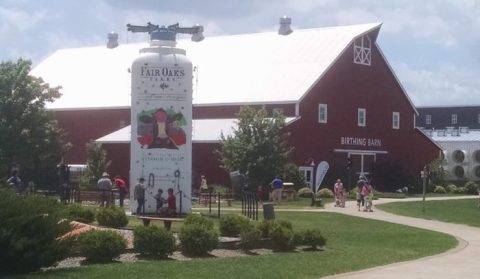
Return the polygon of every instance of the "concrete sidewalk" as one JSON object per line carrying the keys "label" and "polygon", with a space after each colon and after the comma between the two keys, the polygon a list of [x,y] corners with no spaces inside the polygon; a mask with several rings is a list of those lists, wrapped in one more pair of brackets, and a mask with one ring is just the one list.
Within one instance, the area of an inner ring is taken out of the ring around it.
{"label": "concrete sidewalk", "polygon": [[[329,203],[326,207],[326,211],[336,212],[364,218],[374,219],[426,229],[446,233],[454,236],[459,240],[459,244],[456,248],[441,254],[406,262],[397,263],[356,272],[349,273],[326,277],[327,278],[366,278],[364,279],[387,278],[433,278],[437,279],[442,278],[480,278],[480,228],[476,228],[468,226],[400,216],[384,212],[374,208],[374,212],[359,212],[355,202],[348,202],[345,208],[338,208]],[[374,201],[374,205],[383,203],[400,201],[404,202],[422,200],[418,198],[408,198],[406,199],[382,199]],[[475,198],[475,196],[465,197],[426,198],[428,200],[458,199],[461,198]],[[472,201],[472,206],[476,206],[477,202]]]}

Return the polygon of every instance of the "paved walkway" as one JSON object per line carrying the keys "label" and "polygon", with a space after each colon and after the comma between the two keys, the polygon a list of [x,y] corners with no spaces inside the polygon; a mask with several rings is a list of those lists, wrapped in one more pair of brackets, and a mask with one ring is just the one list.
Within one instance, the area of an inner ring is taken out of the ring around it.
{"label": "paved walkway", "polygon": [[[383,278],[381,279],[412,278],[433,278],[437,279],[446,278],[480,278],[480,228],[476,228],[468,226],[400,216],[384,212],[374,208],[374,212],[358,212],[355,202],[348,202],[345,208],[338,208],[329,203],[326,207],[326,211],[336,212],[360,217],[374,219],[442,232],[455,236],[459,240],[459,244],[456,248],[441,254],[406,262],[397,263],[385,266],[354,272],[326,277],[329,278],[353,278],[358,279],[363,278],[367,279]],[[409,198],[400,200],[384,199],[373,202],[377,204],[396,201],[417,201],[422,199],[416,198]],[[450,199],[450,197],[444,198],[428,198],[428,200],[441,199]],[[451,197],[453,199],[458,199],[464,197]],[[472,202],[473,206],[476,206],[476,202]]]}

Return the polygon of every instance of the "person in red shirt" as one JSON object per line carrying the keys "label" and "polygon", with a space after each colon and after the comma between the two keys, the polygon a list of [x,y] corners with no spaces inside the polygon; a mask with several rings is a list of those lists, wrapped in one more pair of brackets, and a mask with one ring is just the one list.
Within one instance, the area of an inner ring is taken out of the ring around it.
{"label": "person in red shirt", "polygon": [[176,211],[176,197],[175,197],[173,188],[169,188],[167,191],[168,195],[167,201],[168,209],[168,214],[171,216],[175,215]]}
{"label": "person in red shirt", "polygon": [[125,198],[128,192],[128,188],[125,182],[120,176],[121,175],[116,175],[114,178],[114,183],[119,192],[119,197],[120,207],[123,207],[124,201]]}

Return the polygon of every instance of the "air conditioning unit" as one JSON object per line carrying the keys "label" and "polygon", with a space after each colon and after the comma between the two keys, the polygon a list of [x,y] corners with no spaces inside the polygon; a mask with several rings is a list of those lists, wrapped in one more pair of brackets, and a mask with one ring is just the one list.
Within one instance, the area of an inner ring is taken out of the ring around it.
{"label": "air conditioning unit", "polygon": [[458,163],[464,163],[466,160],[467,156],[466,151],[462,150],[456,150],[451,153],[452,160],[453,162]]}
{"label": "air conditioning unit", "polygon": [[464,167],[460,165],[457,165],[453,167],[451,173],[456,179],[464,179],[466,176],[466,172]]}

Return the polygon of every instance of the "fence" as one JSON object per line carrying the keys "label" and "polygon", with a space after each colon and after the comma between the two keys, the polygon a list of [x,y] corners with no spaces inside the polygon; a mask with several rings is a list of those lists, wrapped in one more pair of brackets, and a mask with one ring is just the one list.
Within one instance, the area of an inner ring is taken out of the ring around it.
{"label": "fence", "polygon": [[258,198],[256,194],[257,193],[244,191],[242,193],[242,214],[247,217],[254,220],[258,220]]}

